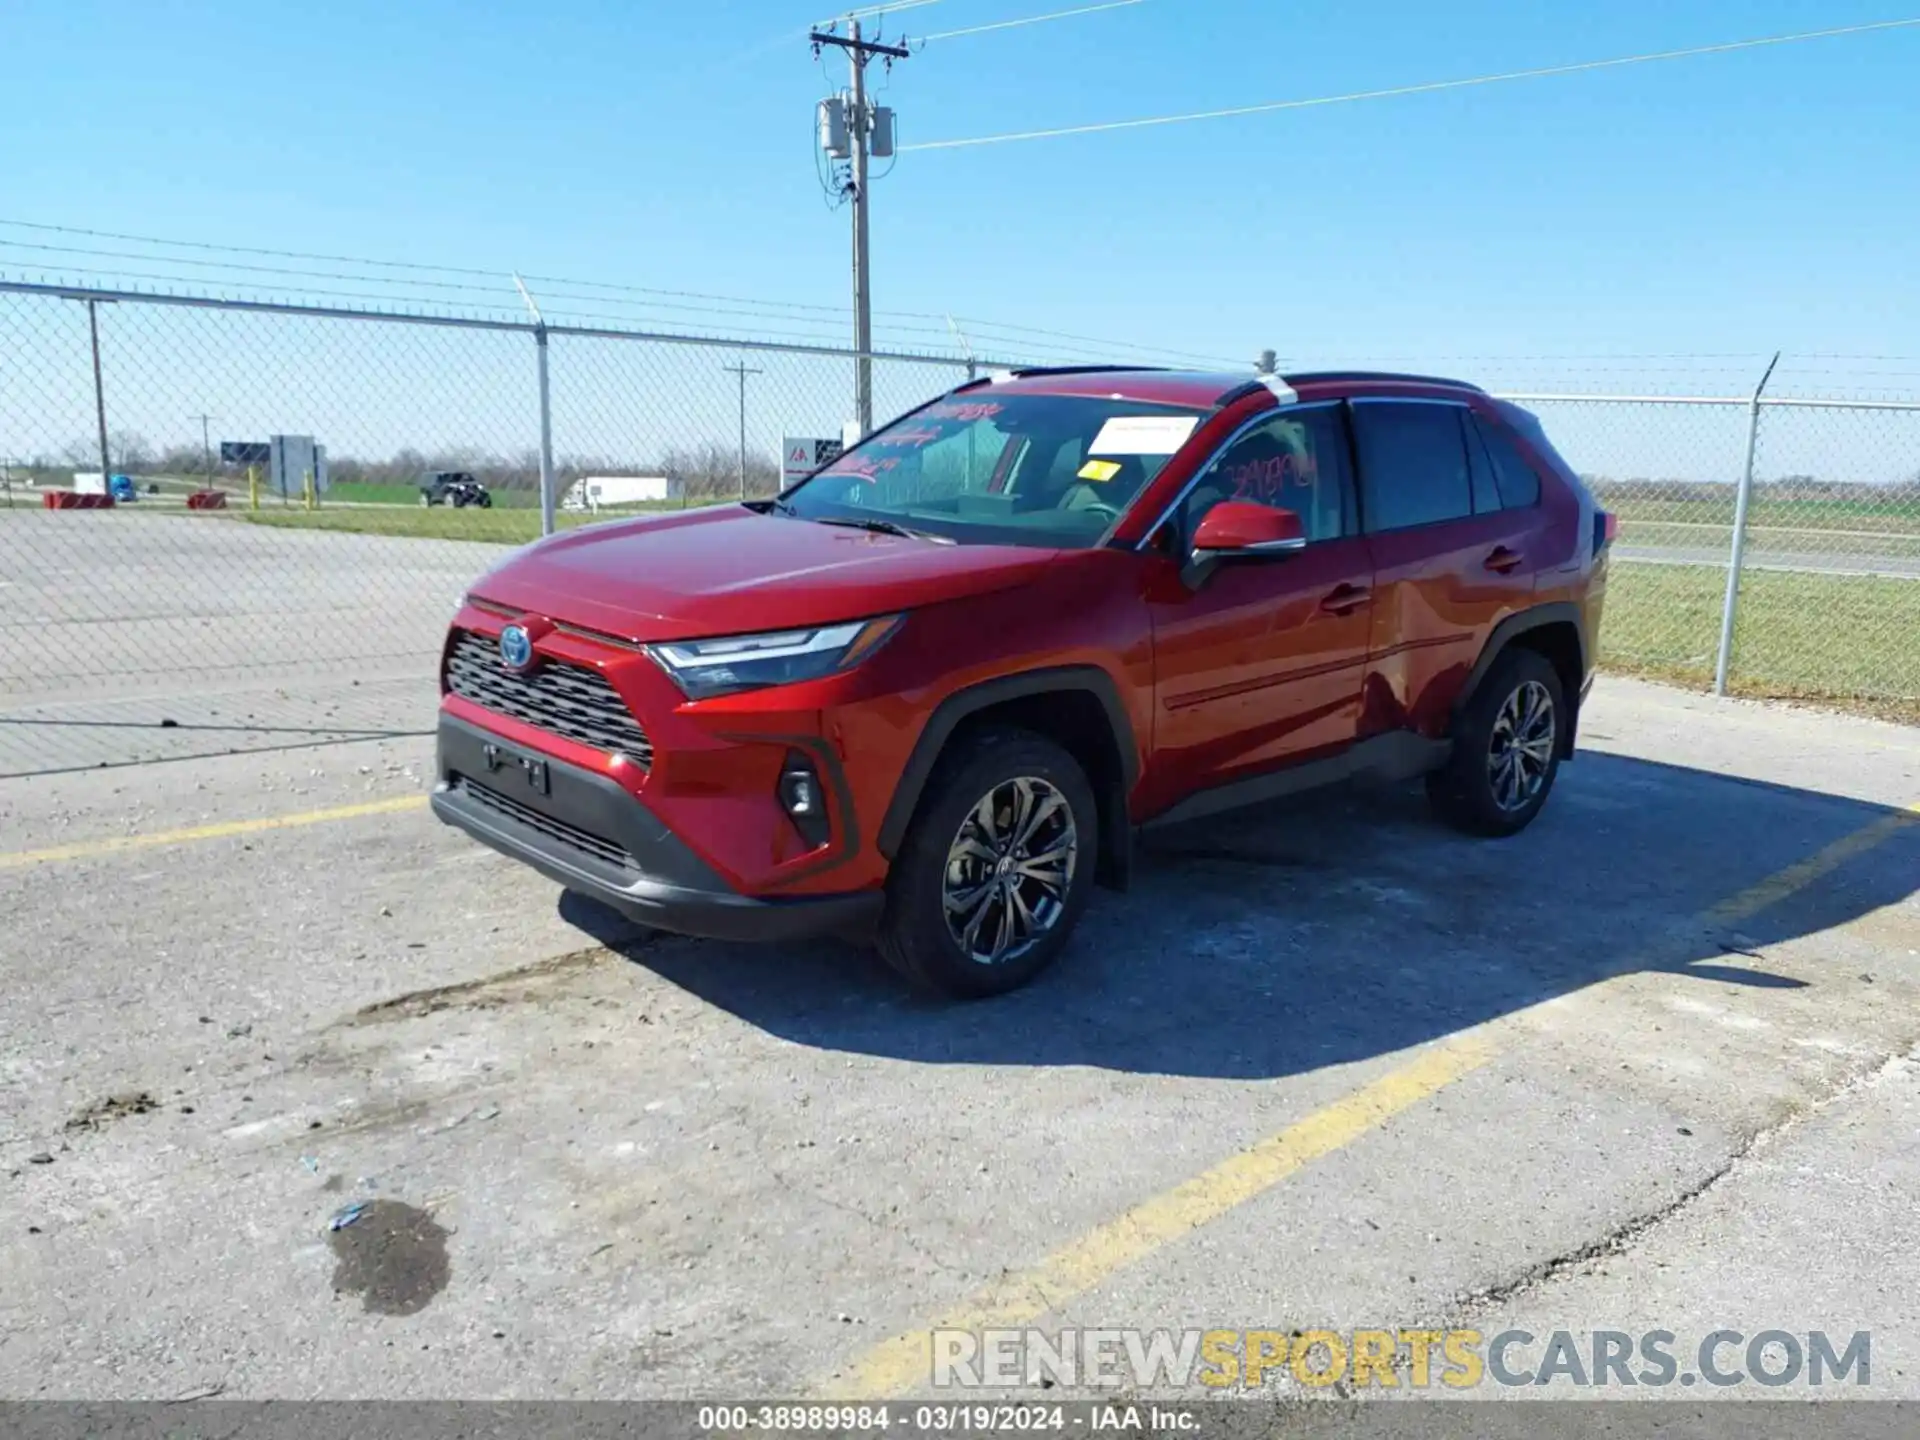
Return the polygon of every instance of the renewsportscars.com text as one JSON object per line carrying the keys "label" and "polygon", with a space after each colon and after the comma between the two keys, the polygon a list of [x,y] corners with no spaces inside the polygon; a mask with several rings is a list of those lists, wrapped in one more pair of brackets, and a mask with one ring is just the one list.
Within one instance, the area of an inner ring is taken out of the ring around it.
{"label": "renewsportscars.com text", "polygon": [[1112,1329],[933,1331],[931,1382],[936,1389],[1013,1388],[1041,1385],[1167,1389],[1256,1390],[1269,1385],[1467,1390],[1483,1386],[1558,1388],[1869,1386],[1871,1379],[1871,1333],[1718,1329],[1692,1340],[1666,1330],[1592,1332],[1415,1328],[1334,1330],[1134,1330]]}

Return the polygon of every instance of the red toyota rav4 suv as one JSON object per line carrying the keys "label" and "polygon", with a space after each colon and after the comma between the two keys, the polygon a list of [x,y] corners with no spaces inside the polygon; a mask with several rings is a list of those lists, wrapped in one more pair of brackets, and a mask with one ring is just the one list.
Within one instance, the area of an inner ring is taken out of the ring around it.
{"label": "red toyota rav4 suv", "polygon": [[957,996],[995,994],[1025,982],[1059,954],[1096,883],[1125,886],[1135,832],[1362,774],[1424,779],[1440,816],[1472,832],[1508,836],[1533,820],[1568,757],[1591,676],[1612,524],[1526,412],[1459,381],[1360,372],[1257,378],[1116,368],[1018,371],[967,384],[896,421],[775,500],[592,525],[528,545],[477,581],[456,615],[444,654],[436,813],[481,841],[648,925],[698,936],[768,940],[824,931],[867,937],[913,982]]}

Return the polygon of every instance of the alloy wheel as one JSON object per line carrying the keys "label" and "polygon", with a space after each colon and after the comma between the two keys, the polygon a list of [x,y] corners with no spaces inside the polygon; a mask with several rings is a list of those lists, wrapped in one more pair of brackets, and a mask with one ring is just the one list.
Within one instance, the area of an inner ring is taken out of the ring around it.
{"label": "alloy wheel", "polygon": [[1502,705],[1492,728],[1487,764],[1493,798],[1501,810],[1510,813],[1524,809],[1541,791],[1552,763],[1557,735],[1553,700],[1545,685],[1531,679],[1511,692]]}
{"label": "alloy wheel", "polygon": [[1078,860],[1078,833],[1071,807],[1060,790],[1043,778],[1029,776],[1006,780],[987,793],[964,818],[949,848],[943,881],[943,907],[949,931],[964,954],[977,964],[998,965],[1015,960],[1038,944],[1062,918]]}

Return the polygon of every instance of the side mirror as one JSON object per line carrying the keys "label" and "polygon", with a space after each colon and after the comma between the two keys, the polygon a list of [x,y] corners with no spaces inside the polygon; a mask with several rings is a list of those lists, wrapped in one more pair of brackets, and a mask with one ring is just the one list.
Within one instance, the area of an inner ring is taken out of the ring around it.
{"label": "side mirror", "polygon": [[1192,543],[1193,559],[1291,555],[1307,548],[1304,525],[1296,512],[1249,501],[1222,501],[1207,512],[1198,525]]}

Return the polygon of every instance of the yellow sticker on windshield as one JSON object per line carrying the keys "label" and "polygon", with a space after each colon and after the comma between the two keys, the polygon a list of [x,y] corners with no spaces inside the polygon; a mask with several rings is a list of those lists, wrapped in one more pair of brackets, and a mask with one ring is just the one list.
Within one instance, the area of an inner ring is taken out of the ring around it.
{"label": "yellow sticker on windshield", "polygon": [[1089,460],[1078,472],[1078,478],[1092,482],[1103,483],[1111,480],[1121,471],[1121,466],[1116,462],[1101,460]]}

